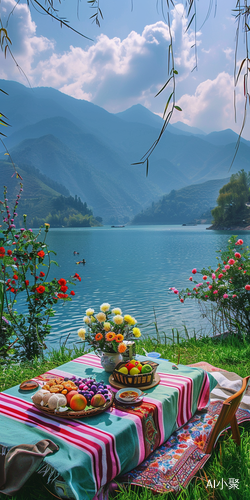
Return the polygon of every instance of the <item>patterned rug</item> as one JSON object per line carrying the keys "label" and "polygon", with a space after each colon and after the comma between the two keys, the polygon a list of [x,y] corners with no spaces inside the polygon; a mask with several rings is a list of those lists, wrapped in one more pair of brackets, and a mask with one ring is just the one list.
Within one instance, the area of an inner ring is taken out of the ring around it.
{"label": "patterned rug", "polygon": [[[178,492],[187,486],[198,470],[202,468],[210,456],[203,451],[212,428],[215,424],[221,409],[222,404],[225,399],[239,390],[242,384],[242,378],[231,372],[223,371],[210,365],[205,368],[214,368],[213,373],[218,383],[211,395],[211,400],[206,412],[197,413],[188,423],[173,433],[171,437],[148,457],[144,462],[127,474],[119,478],[119,482],[141,486],[151,489],[157,493]],[[236,416],[238,424],[250,420],[250,405],[249,388],[242,400],[241,406],[237,411]]]}

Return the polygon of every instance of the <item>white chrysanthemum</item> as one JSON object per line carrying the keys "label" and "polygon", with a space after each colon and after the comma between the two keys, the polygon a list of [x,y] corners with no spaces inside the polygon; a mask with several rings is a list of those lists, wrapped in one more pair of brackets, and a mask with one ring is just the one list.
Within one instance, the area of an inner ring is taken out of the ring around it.
{"label": "white chrysanthemum", "polygon": [[104,303],[100,306],[100,310],[103,312],[105,312],[109,311],[110,307],[110,304],[106,303]]}
{"label": "white chrysanthemum", "polygon": [[85,329],[81,328],[80,328],[77,333],[78,333],[78,336],[83,340],[85,340],[85,333],[86,333]]}
{"label": "white chrysanthemum", "polygon": [[123,317],[121,315],[118,315],[114,316],[113,320],[117,325],[121,325],[123,322]]}
{"label": "white chrysanthemum", "polygon": [[122,315],[122,312],[120,308],[114,308],[112,311],[113,314],[118,315]]}
{"label": "white chrysanthemum", "polygon": [[84,316],[83,320],[86,324],[90,324],[91,320],[89,316]]}
{"label": "white chrysanthemum", "polygon": [[95,312],[94,309],[90,308],[86,310],[86,315],[88,316],[92,316],[94,313]]}
{"label": "white chrysanthemum", "polygon": [[100,322],[104,322],[106,320],[106,316],[103,312],[99,312],[96,316],[96,319]]}
{"label": "white chrysanthemum", "polygon": [[108,331],[106,332],[110,331],[111,327],[110,323],[108,322],[104,322],[103,326],[105,331]]}

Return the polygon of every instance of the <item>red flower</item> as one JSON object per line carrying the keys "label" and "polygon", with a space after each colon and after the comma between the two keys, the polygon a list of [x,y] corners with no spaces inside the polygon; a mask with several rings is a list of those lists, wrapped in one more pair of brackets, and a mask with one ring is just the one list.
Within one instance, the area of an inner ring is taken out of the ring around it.
{"label": "red flower", "polygon": [[221,273],[218,275],[218,279],[221,279],[223,276],[223,274]]}
{"label": "red flower", "polygon": [[73,277],[79,280],[80,282],[81,280],[81,278],[78,273],[75,273],[75,275]]}
{"label": "red flower", "polygon": [[207,280],[207,276],[205,274],[203,277],[203,280]]}
{"label": "red flower", "polygon": [[246,285],[245,288],[248,292],[250,289],[250,285]]}
{"label": "red flower", "polygon": [[189,277],[189,280],[192,281],[194,279],[191,277]]}
{"label": "red flower", "polygon": [[182,299],[181,297],[180,302],[183,303],[184,301],[183,297]]}
{"label": "red flower", "polygon": [[18,276],[15,274],[13,277],[14,280],[18,280]]}
{"label": "red flower", "polygon": [[45,291],[45,287],[43,285],[39,285],[36,289],[36,292],[40,294],[44,293]]}
{"label": "red flower", "polygon": [[25,280],[25,285],[28,286],[29,284],[29,280]]}
{"label": "red flower", "polygon": [[43,259],[45,255],[45,252],[42,250],[38,252],[37,255],[41,258]]}
{"label": "red flower", "polygon": [[196,268],[195,267],[192,271],[192,274],[196,274],[197,272]]}
{"label": "red flower", "polygon": [[237,252],[234,254],[236,258],[240,259],[241,258],[241,254],[238,252]]}
{"label": "red flower", "polygon": [[40,277],[44,277],[45,275],[45,273],[41,271],[39,275]]}
{"label": "red flower", "polygon": [[12,255],[12,251],[9,249],[8,251],[7,249],[7,253],[10,257]]}
{"label": "red flower", "polygon": [[65,286],[67,282],[66,281],[66,280],[62,278],[58,280],[59,285],[64,286]]}
{"label": "red flower", "polygon": [[72,290],[70,293],[70,295],[74,296],[75,294],[76,293]]}
{"label": "red flower", "polygon": [[244,240],[240,239],[235,243],[238,245],[243,245],[243,241]]}
{"label": "red flower", "polygon": [[4,247],[0,247],[0,258],[3,258],[5,254],[5,250]]}
{"label": "red flower", "polygon": [[68,298],[68,294],[58,293],[58,298]]}
{"label": "red flower", "polygon": [[68,287],[64,285],[63,286],[62,285],[60,289],[64,294],[68,289]]}

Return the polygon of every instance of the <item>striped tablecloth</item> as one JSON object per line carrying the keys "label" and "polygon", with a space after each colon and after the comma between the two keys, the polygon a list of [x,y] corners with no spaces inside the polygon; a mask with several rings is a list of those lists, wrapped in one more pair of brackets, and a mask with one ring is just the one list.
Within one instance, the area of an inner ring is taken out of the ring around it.
{"label": "striped tablecloth", "polygon": [[[9,448],[21,443],[32,444],[48,437],[60,447],[59,452],[45,458],[48,472],[61,475],[69,486],[77,500],[92,499],[101,487],[118,475],[126,472],[137,466],[157,447],[169,438],[175,429],[185,424],[197,410],[207,406],[210,391],[215,387],[216,381],[211,375],[199,368],[192,368],[180,365],[178,370],[174,371],[171,363],[158,359],[159,365],[157,372],[160,377],[160,384],[149,390],[140,406],[123,407],[119,405],[93,417],[77,420],[48,416],[33,406],[30,393],[20,393],[18,385],[0,394],[0,444]],[[74,375],[84,377],[91,376],[108,383],[109,374],[105,372],[101,366],[99,358],[93,354],[87,354],[48,372],[53,375],[62,376]],[[149,359],[142,356],[137,356],[142,360]]]}

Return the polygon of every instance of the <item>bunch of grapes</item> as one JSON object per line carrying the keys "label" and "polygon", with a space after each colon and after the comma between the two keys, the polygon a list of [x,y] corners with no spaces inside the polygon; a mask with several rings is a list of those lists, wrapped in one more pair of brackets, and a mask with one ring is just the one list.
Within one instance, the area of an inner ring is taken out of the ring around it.
{"label": "bunch of grapes", "polygon": [[95,394],[102,394],[106,400],[106,402],[110,402],[110,394],[108,390],[107,386],[104,382],[104,381],[97,382],[94,378],[90,377],[88,378],[84,378],[73,376],[70,378],[64,377],[64,381],[70,380],[74,382],[74,383],[78,388],[78,392],[86,398],[88,406],[89,405],[92,398]]}

